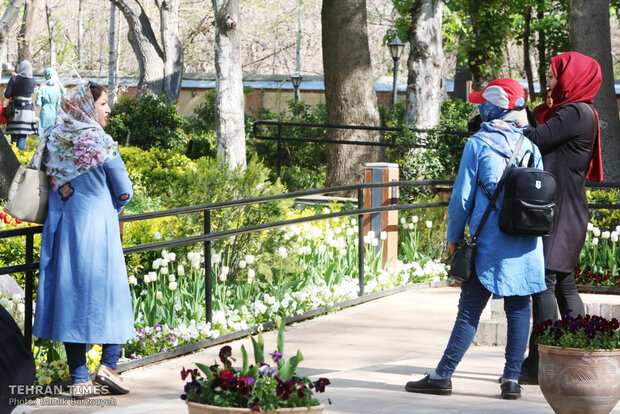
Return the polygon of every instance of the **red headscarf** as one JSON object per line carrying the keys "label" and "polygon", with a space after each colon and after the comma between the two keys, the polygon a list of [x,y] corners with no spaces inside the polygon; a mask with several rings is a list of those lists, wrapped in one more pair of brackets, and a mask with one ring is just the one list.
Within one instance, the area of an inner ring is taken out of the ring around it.
{"label": "red headscarf", "polygon": [[[562,104],[581,102],[592,104],[602,84],[602,76],[600,66],[596,60],[577,52],[567,52],[551,58],[551,67],[557,79],[557,83],[552,91],[553,106],[545,114],[545,122],[549,119]],[[599,117],[598,112],[594,109],[597,125],[597,134],[595,138],[592,157],[586,178],[591,181],[603,181],[603,175],[601,151]]]}

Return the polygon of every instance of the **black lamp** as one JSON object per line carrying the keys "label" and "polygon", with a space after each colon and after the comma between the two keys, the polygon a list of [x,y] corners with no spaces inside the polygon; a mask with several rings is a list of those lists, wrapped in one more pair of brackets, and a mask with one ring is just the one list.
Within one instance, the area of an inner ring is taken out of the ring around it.
{"label": "black lamp", "polygon": [[295,73],[295,74],[291,76],[291,81],[295,90],[294,97],[295,97],[295,101],[298,102],[300,101],[300,97],[299,88],[301,82],[303,78],[299,73]]}
{"label": "black lamp", "polygon": [[402,52],[404,48],[404,45],[397,35],[395,35],[391,42],[388,45],[394,63],[393,70],[393,93],[392,105],[396,104],[397,100],[397,78],[399,59]]}

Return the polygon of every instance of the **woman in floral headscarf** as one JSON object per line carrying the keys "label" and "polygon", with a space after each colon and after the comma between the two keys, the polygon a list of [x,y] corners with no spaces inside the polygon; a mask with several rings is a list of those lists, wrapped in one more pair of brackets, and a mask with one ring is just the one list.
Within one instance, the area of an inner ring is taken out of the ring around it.
{"label": "woman in floral headscarf", "polygon": [[[127,392],[115,370],[122,343],[134,337],[132,305],[120,235],[118,214],[128,202],[132,194],[132,186],[115,142],[102,130],[110,111],[105,90],[99,85],[81,83],[67,93],[60,110],[61,123],[47,130],[39,145],[35,157],[42,155],[51,187],[49,198],[49,210],[42,234],[37,304],[33,335],[64,343],[73,384],[91,385],[85,355],[88,350],[85,344],[103,344],[102,358],[96,381],[107,386],[110,392],[120,394]],[[89,394],[92,388],[75,387],[76,393]]]}
{"label": "woman in floral headscarf", "polygon": [[[583,303],[577,291],[573,273],[585,239],[589,213],[585,189],[585,180],[602,181],[603,177],[598,113],[593,106],[593,100],[603,82],[600,66],[594,59],[577,52],[566,52],[552,58],[547,86],[551,91],[552,105],[544,114],[544,124],[525,130],[524,134],[537,144],[543,156],[545,170],[553,174],[557,182],[556,199],[555,232],[544,238],[546,290],[532,296],[534,326],[548,319],[558,320],[558,305],[562,315],[569,311],[572,318],[585,313]],[[520,381],[524,383],[538,384],[538,354],[533,336],[530,340],[529,354],[523,365]]]}

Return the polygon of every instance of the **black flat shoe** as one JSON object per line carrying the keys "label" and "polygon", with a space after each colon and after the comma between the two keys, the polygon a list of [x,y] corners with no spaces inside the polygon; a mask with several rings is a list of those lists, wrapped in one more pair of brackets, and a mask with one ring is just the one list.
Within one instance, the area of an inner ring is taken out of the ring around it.
{"label": "black flat shoe", "polygon": [[530,370],[523,366],[519,377],[519,384],[524,385],[537,385],[539,384],[538,377],[538,373]]}
{"label": "black flat shoe", "polygon": [[416,381],[411,381],[407,383],[405,387],[406,391],[416,393],[421,393],[441,395],[451,395],[452,391],[451,379],[430,379],[430,377],[427,373],[423,379]]}
{"label": "black flat shoe", "polygon": [[516,382],[508,381],[500,385],[501,391],[501,398],[505,399],[514,400],[521,398],[521,387]]}

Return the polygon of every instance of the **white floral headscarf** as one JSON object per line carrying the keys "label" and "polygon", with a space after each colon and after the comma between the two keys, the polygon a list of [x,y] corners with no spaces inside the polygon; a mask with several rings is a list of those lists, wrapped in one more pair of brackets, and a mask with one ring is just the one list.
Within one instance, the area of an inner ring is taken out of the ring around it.
{"label": "white floral headscarf", "polygon": [[59,114],[61,121],[58,125],[45,132],[47,140],[45,162],[47,175],[54,191],[67,182],[111,160],[119,155],[117,143],[105,132],[98,122],[94,104],[94,100],[88,83],[82,82],[69,91],[62,102]]}

